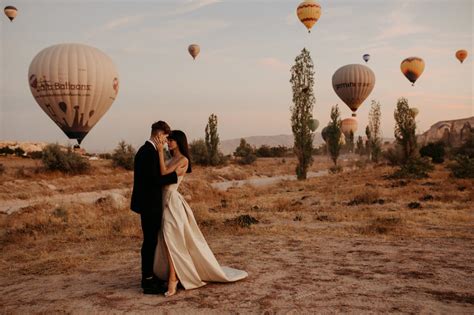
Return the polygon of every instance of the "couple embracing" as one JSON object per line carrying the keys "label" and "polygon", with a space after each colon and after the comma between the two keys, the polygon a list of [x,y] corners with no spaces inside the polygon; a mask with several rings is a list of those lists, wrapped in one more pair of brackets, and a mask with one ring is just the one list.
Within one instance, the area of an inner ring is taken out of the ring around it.
{"label": "couple embracing", "polygon": [[[150,138],[138,151],[135,157],[134,174],[134,182],[131,203],[131,210],[140,214],[143,234],[143,242],[141,250],[141,262],[142,278],[141,285],[145,294],[160,294],[164,293],[166,297],[176,294],[178,283],[186,290],[204,286],[208,282],[234,282],[248,277],[247,272],[227,267],[221,267],[209,247],[196,222],[192,210],[178,190],[179,185],[186,174],[191,172],[191,164],[186,136],[181,130],[171,130],[168,124],[163,121],[158,121],[152,125]],[[172,154],[172,158],[166,162],[164,149],[166,143]]]}

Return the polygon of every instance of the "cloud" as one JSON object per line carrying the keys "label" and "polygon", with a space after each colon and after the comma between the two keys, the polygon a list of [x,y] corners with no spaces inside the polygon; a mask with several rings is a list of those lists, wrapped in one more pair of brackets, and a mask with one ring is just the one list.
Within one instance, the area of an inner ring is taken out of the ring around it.
{"label": "cloud", "polygon": [[110,21],[102,27],[102,30],[107,31],[111,31],[128,26],[132,24],[135,24],[144,20],[145,15],[138,15],[136,16],[127,16],[118,18]]}
{"label": "cloud", "polygon": [[283,70],[287,71],[289,69],[289,65],[276,58],[272,57],[267,57],[259,60],[258,63],[263,66],[274,70]]}
{"label": "cloud", "polygon": [[386,25],[383,28],[375,38],[375,40],[385,40],[400,37],[402,36],[418,34],[426,32],[430,30],[428,28],[417,23],[415,17],[412,13],[413,9],[408,7],[412,4],[408,1],[404,1],[402,5],[392,11],[388,17],[384,17],[382,21],[381,25]]}
{"label": "cloud", "polygon": [[187,0],[183,2],[176,9],[168,13],[167,15],[180,15],[190,13],[194,11],[198,10],[204,7],[216,4],[222,2],[222,0]]}

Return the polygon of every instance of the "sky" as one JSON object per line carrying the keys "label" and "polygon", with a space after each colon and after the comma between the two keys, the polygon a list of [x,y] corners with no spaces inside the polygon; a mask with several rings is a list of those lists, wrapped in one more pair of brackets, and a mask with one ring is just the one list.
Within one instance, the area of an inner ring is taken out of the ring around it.
{"label": "sky", "polygon": [[[113,105],[86,137],[81,145],[88,151],[103,152],[112,150],[121,139],[137,147],[148,138],[151,124],[158,120],[165,120],[175,129],[183,130],[190,140],[202,138],[209,114],[215,113],[218,117],[218,132],[221,140],[260,135],[291,134],[290,111],[292,100],[290,69],[296,57],[306,46],[315,64],[315,90],[316,102],[313,114],[323,127],[328,122],[331,106],[339,104],[343,118],[350,117],[351,111],[335,94],[331,80],[333,73],[343,65],[357,63],[363,64],[362,55],[368,52],[371,56],[368,66],[375,72],[376,82],[374,90],[358,111],[359,130],[356,135],[364,133],[372,98],[381,103],[383,137],[393,137],[394,120],[393,115],[398,97],[406,97],[410,105],[420,110],[417,120],[419,134],[438,121],[474,116],[473,73],[473,25],[474,5],[472,0],[345,0],[319,1],[322,7],[321,17],[309,34],[296,17],[296,8],[301,1],[285,0],[104,0],[100,1],[0,0],[0,7],[15,5],[19,14],[12,24],[4,15],[0,19],[0,140],[37,141],[73,144],[36,103],[29,89],[27,76],[29,64],[38,52],[51,45],[68,42],[82,43],[98,48],[110,56],[116,65],[120,76],[120,90]],[[400,61],[411,56],[419,56],[425,60],[425,71],[413,87],[400,71]],[[186,48],[193,42],[201,45],[201,53],[194,62]],[[467,49],[471,54],[462,65],[454,56],[457,49]]]}

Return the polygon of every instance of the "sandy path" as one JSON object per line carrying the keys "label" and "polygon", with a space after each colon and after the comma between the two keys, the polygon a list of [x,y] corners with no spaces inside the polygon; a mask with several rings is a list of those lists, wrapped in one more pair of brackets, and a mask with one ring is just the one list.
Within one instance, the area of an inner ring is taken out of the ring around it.
{"label": "sandy path", "polygon": [[349,239],[332,237],[290,238],[283,236],[209,236],[208,240],[221,264],[244,269],[249,272],[249,278],[233,284],[212,284],[196,290],[180,291],[178,295],[168,299],[161,296],[147,296],[142,294],[139,288],[139,259],[138,246],[123,246],[119,254],[102,257],[99,267],[83,265],[67,274],[37,275],[25,275],[14,280],[2,274],[0,290],[0,304],[3,312],[21,313],[63,311],[77,313],[126,313],[130,312],[179,314],[188,313],[218,314],[227,313],[258,313],[297,314],[314,312],[321,313],[379,313],[386,312],[417,313],[472,314],[474,310],[474,245],[462,239],[424,239],[404,241],[358,238]]}

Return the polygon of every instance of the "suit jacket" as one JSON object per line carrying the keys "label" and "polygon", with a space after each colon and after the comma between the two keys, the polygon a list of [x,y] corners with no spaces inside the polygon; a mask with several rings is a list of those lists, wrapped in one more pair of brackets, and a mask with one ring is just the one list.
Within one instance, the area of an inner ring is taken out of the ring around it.
{"label": "suit jacket", "polygon": [[147,141],[138,151],[135,156],[134,165],[134,179],[133,190],[131,200],[131,210],[141,214],[153,213],[161,216],[163,210],[162,199],[162,186],[177,183],[178,178],[176,172],[162,176],[160,171],[160,167],[158,153],[153,145]]}

